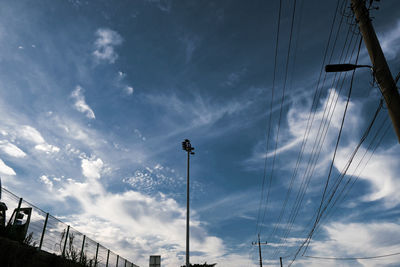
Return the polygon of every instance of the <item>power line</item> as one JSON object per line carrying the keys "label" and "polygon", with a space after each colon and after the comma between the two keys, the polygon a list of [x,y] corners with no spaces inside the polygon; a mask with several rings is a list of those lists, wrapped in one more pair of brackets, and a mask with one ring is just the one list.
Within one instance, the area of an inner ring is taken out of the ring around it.
{"label": "power line", "polygon": [[[331,101],[332,94],[332,90],[329,98],[328,103],[325,107],[323,118],[320,124],[317,136],[318,136],[314,144],[310,159],[309,158],[307,169],[304,174],[302,182],[288,220],[284,236],[284,243],[286,243],[286,239],[291,230],[292,227],[297,216],[314,169],[317,162],[318,156],[321,151],[333,113],[329,116],[329,112],[331,114],[333,99]],[[299,166],[310,132],[314,120],[315,112],[313,112],[314,108],[316,109],[318,101],[315,101],[321,97],[321,90],[318,90],[322,72],[322,68],[314,96],[313,104],[310,112],[305,134],[302,145],[292,177],[291,181],[291,185],[288,190],[283,208],[280,215],[281,217],[286,206],[287,200],[290,193],[294,178],[297,174]],[[327,55],[329,45],[332,34],[335,18],[337,14],[340,1],[338,1],[334,19],[332,23],[331,31],[324,57],[324,62]],[[335,47],[338,34],[340,30],[340,22],[336,35],[329,61],[332,59],[333,53]],[[343,56],[344,49],[346,46],[348,39],[348,35],[347,33],[345,45],[342,50],[341,57]],[[321,89],[324,87],[326,76],[325,74],[323,80],[321,87]],[[277,252],[283,245],[276,248],[274,256],[276,256]],[[326,108],[327,108],[330,105],[328,114]],[[323,129],[321,134],[321,126],[324,125]],[[342,90],[343,82],[339,89]],[[335,80],[331,86],[334,87]],[[347,50],[345,58],[349,52]],[[336,102],[333,109],[335,111]],[[337,81],[339,85],[340,78]],[[328,119],[329,118],[329,123],[327,124]],[[338,98],[336,98],[337,103]]]}
{"label": "power line", "polygon": [[[264,199],[264,189],[266,176],[267,162],[267,158],[268,160],[267,154],[269,150],[269,142],[271,129],[272,119],[272,111],[274,98],[275,84],[276,80],[277,64],[277,58],[279,42],[280,27],[281,19],[282,0],[280,0],[279,4],[278,19],[277,27],[276,42],[275,46],[274,65],[273,77],[271,95],[269,120],[268,124],[268,128],[266,142],[266,151],[264,165],[263,177],[261,194],[257,219],[256,228],[256,232],[260,234],[259,227],[259,223],[261,211],[262,204]],[[266,194],[269,195],[269,193]]]}
{"label": "power line", "polygon": [[311,258],[316,259],[336,260],[360,260],[373,259],[389,257],[400,255],[400,251],[396,253],[388,254],[375,256],[361,257],[327,257],[315,256],[311,256],[303,255],[303,257]]}
{"label": "power line", "polygon": [[[323,118],[320,124],[324,123],[322,133],[314,145],[313,151],[309,161],[307,169],[304,175],[302,184],[296,200],[297,206],[293,208],[295,208],[294,214],[290,223],[290,227],[287,232],[286,237],[289,233],[294,223],[294,221],[298,214],[303,200],[308,187],[314,172],[316,165],[318,161],[321,150],[329,129],[336,106],[346,78],[346,74],[342,80],[336,99],[337,100],[331,99],[331,95],[328,99],[328,103],[325,108]],[[317,217],[317,211],[316,214],[311,218],[310,223]],[[357,46],[355,42],[355,44],[350,60],[351,61],[354,51]],[[340,75],[337,81],[337,85],[339,85],[340,81]],[[326,115],[326,108],[329,104],[328,112]],[[347,58],[348,50],[346,54],[345,58]],[[314,150],[317,148],[318,152]],[[335,102],[333,106],[332,105],[333,102]],[[316,148],[315,144],[317,144]],[[332,96],[332,90],[331,93]]]}
{"label": "power line", "polygon": [[[369,133],[379,113],[382,108],[382,99],[368,127],[361,138],[358,145],[357,145],[352,154],[348,160],[345,166],[342,170],[341,173],[335,182],[335,183],[331,188],[329,193],[331,197],[329,199],[323,210],[323,212],[327,214],[325,217],[321,219],[314,233],[319,229],[322,223],[323,219],[327,220],[326,219],[329,215],[330,211],[335,207],[336,212],[336,206],[338,202],[344,201],[348,193],[356,180],[357,180],[368,163],[376,148],[380,143],[382,139],[377,143],[377,145],[364,166],[364,168],[360,171],[358,175],[353,182],[350,188],[346,192],[345,191],[353,177],[356,172],[364,159],[368,151],[369,151],[381,130],[383,129],[383,124],[387,122],[387,118],[382,125],[380,125],[377,131],[372,139],[370,143],[356,167],[352,175],[348,178],[346,183],[344,184],[342,188],[329,210],[327,210],[329,205],[345,175],[346,175],[351,163],[353,160],[361,145],[365,140]],[[342,196],[344,192],[346,193]]]}
{"label": "power line", "polygon": [[[341,137],[344,124],[348,108],[348,104],[349,104],[352,91],[355,72],[354,70],[353,73],[351,80],[351,84],[349,90],[345,108],[339,132],[337,139],[333,156],[330,166],[328,175],[326,183],[324,189],[320,205],[318,209],[317,220],[316,218],[315,225],[317,224],[320,217],[320,213],[324,200],[329,183],[335,160],[337,151]],[[359,56],[360,48],[361,50],[362,39],[360,39],[360,42],[357,56],[355,65],[356,64],[357,64]],[[309,239],[310,241],[311,237],[311,235]]]}
{"label": "power line", "polygon": [[[320,219],[320,211],[323,199],[324,198],[322,198],[320,207],[319,207],[316,219],[314,224],[310,232],[307,237],[297,250],[289,266],[296,260],[296,258],[304,246],[307,245],[308,247],[308,244]],[[343,126],[347,110],[348,104],[349,103],[352,90],[355,73],[355,68],[352,74],[352,76],[348,95],[345,109],[342,120],[341,126],[337,140],[334,155],[335,155],[340,139]],[[356,64],[357,64],[359,56],[360,51],[361,49],[362,39],[360,38],[356,60]],[[335,158],[333,156],[332,163],[333,164]],[[324,195],[327,187],[327,186],[325,186],[324,193]],[[327,184],[329,181],[329,177],[328,175]],[[331,171],[329,174],[330,175]]]}
{"label": "power line", "polygon": [[294,0],[292,16],[291,21],[291,26],[290,31],[288,48],[287,52],[286,61],[285,71],[284,82],[282,90],[282,95],[281,99],[279,116],[278,121],[278,126],[277,130],[273,157],[270,177],[268,191],[267,200],[262,221],[263,222],[265,221],[264,220],[268,205],[268,201],[270,189],[272,185],[272,182],[274,174],[276,157],[277,153],[276,153],[279,140],[279,136],[282,117],[283,111],[283,106],[285,99],[285,92],[287,81],[288,72],[289,68],[289,64],[291,48],[295,17],[297,0]]}

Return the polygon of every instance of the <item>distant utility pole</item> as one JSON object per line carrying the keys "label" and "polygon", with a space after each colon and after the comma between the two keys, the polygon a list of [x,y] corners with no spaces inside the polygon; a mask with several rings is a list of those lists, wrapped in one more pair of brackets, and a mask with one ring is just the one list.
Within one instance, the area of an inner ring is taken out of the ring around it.
{"label": "distant utility pole", "polygon": [[252,245],[258,245],[259,249],[259,259],[260,267],[264,266],[262,264],[262,256],[261,249],[261,245],[267,245],[267,242],[263,243],[260,242],[260,236],[258,233],[258,242],[252,242]]}
{"label": "distant utility pole", "polygon": [[187,209],[186,228],[186,267],[189,267],[190,264],[189,259],[189,202],[190,198],[189,195],[190,191],[189,182],[189,173],[190,155],[195,155],[194,151],[193,153],[194,147],[192,147],[190,141],[186,138],[182,143],[182,147],[187,153]]}
{"label": "distant utility pole", "polygon": [[392,123],[399,141],[400,143],[400,97],[397,88],[396,83],[393,78],[384,55],[370,19],[368,10],[365,5],[366,0],[351,0],[351,6],[357,21],[372,63],[374,73],[376,80],[379,85],[382,94],[385,100]]}
{"label": "distant utility pole", "polygon": [[282,257],[280,257],[280,266],[283,267],[282,261]]}

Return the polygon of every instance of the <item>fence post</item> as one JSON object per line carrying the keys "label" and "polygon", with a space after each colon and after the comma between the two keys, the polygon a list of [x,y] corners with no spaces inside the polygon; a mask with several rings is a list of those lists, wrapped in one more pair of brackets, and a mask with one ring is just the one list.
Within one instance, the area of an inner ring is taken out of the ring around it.
{"label": "fence post", "polygon": [[[17,207],[14,219],[13,224],[15,224],[18,216],[17,215],[19,214],[22,202],[23,199],[21,197],[19,200],[18,207]],[[9,224],[11,222],[11,218],[10,220]]]}
{"label": "fence post", "polygon": [[63,258],[65,255],[65,251],[67,243],[67,238],[68,240],[70,226],[68,224],[67,229],[67,231],[65,237],[64,245],[62,254]]}
{"label": "fence post", "polygon": [[106,266],[107,267],[108,267],[109,259],[110,250],[108,249],[107,255]]}
{"label": "fence post", "polygon": [[41,250],[42,246],[45,233],[45,232],[47,225],[49,214],[50,213],[46,213],[46,216],[44,224],[42,233],[40,241],[39,248],[37,249]]}
{"label": "fence post", "polygon": [[124,267],[128,267],[125,265],[127,264],[127,260],[125,258],[125,262]]}
{"label": "fence post", "polygon": [[116,267],[118,267],[119,255],[117,255]]}
{"label": "fence post", "polygon": [[97,266],[98,251],[99,249],[99,243],[97,243],[97,245],[95,259],[94,265]]}
{"label": "fence post", "polygon": [[84,254],[84,247],[85,243],[86,235],[84,235],[83,238],[81,252],[80,259],[80,263],[82,263],[82,259]]}

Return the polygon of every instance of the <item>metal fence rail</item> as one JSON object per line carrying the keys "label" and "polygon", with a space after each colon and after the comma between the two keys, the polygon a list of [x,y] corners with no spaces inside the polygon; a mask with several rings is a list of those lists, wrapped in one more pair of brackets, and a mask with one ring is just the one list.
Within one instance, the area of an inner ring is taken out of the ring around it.
{"label": "metal fence rail", "polygon": [[2,188],[2,197],[1,201],[5,203],[11,213],[15,208],[25,207],[29,207],[33,209],[25,243],[41,250],[61,256],[76,262],[80,262],[87,266],[102,267],[139,267],[134,264],[81,233],[75,229],[46,212],[17,196],[5,188]]}

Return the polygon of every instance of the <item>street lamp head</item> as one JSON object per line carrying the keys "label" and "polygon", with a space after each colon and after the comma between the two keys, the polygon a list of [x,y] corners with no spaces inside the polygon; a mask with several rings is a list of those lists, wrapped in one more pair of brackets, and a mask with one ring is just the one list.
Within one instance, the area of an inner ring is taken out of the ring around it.
{"label": "street lamp head", "polygon": [[325,66],[325,71],[328,72],[342,72],[354,70],[354,69],[363,67],[372,68],[372,66],[366,65],[345,64],[330,64]]}

